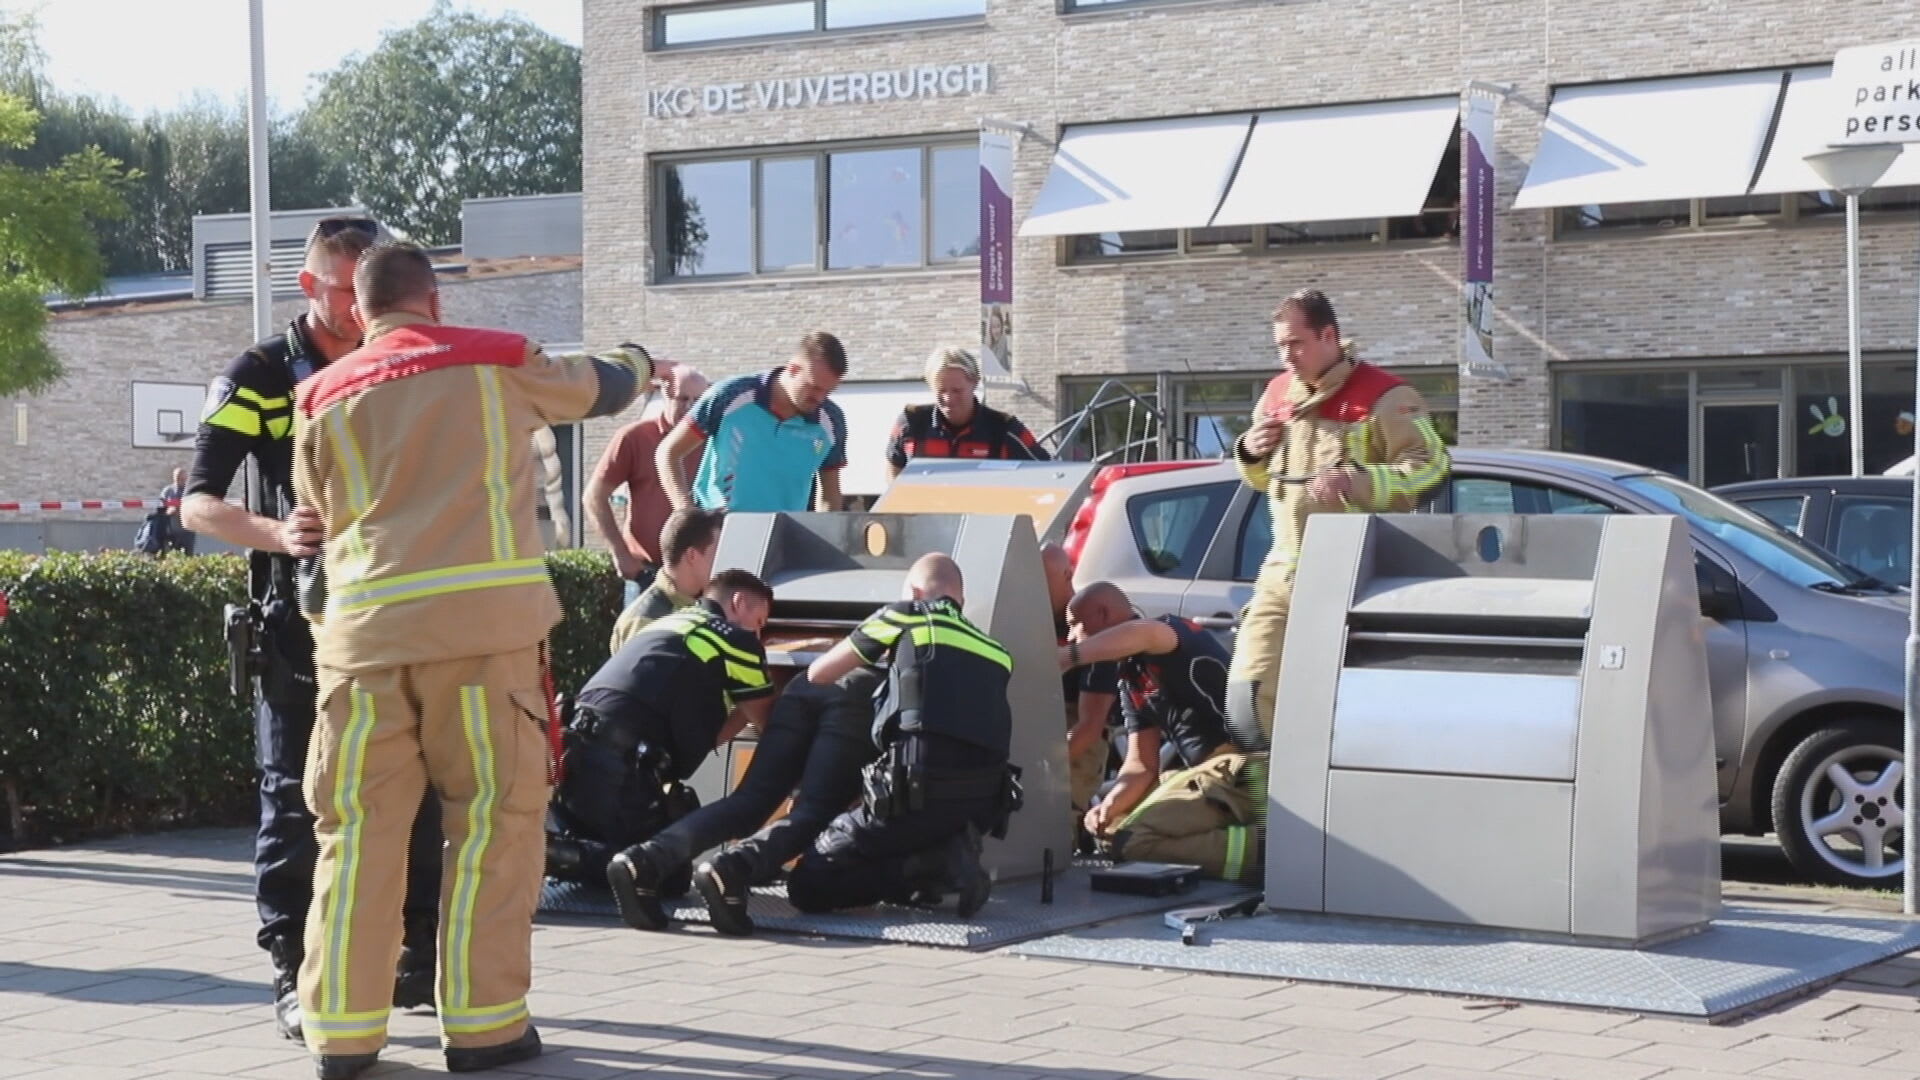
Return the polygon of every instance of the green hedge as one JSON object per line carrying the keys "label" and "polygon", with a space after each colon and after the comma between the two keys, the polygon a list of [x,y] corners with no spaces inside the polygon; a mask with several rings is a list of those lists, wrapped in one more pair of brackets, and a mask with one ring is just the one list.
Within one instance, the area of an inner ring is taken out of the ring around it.
{"label": "green hedge", "polygon": [[[245,560],[233,555],[147,557],[133,553],[27,555],[0,550],[0,590],[9,596],[11,613],[0,625],[0,795],[6,802],[8,832],[16,846],[128,828],[251,821],[256,811],[251,705],[230,695],[220,612],[245,596]],[[605,659],[607,640],[620,607],[622,587],[604,553],[568,549],[549,558],[567,617],[553,635],[556,687],[566,692],[579,687]]]}

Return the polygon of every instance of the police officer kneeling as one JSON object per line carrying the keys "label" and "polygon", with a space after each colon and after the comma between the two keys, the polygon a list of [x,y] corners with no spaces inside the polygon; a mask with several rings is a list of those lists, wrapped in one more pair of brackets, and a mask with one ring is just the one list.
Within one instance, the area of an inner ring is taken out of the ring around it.
{"label": "police officer kneeling", "polygon": [[582,688],[564,740],[562,780],[548,813],[547,874],[556,879],[603,883],[612,854],[648,839],[694,807],[694,796],[684,785],[714,748],[732,739],[748,723],[761,730],[774,693],[758,634],[770,612],[773,591],[751,572],[735,569],[714,575],[699,603],[653,621],[623,645]]}
{"label": "police officer kneeling", "polygon": [[800,911],[821,912],[882,902],[926,902],[946,892],[957,893],[959,915],[970,918],[986,902],[992,883],[980,864],[981,834],[1003,835],[1006,818],[1018,805],[1017,778],[1008,763],[1012,719],[1007,694],[1012,662],[1006,650],[963,617],[964,585],[959,566],[949,557],[939,553],[922,556],[909,571],[905,600],[883,607],[808,668],[808,680],[829,685],[859,666],[888,667],[873,730],[882,757],[867,769],[863,804],[831,821],[789,876],[788,899]]}

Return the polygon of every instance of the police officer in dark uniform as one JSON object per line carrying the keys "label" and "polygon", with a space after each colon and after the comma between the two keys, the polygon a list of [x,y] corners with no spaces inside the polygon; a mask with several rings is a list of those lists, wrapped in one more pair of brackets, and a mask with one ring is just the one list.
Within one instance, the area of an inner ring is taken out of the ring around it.
{"label": "police officer in dark uniform", "polygon": [[[708,909],[714,930],[741,937],[755,930],[747,908],[751,886],[773,882],[784,865],[807,850],[826,826],[860,797],[862,770],[879,755],[871,736],[874,693],[881,680],[877,673],[862,667],[827,687],[803,678],[792,678],[775,702],[746,771],[733,793],[680,819],[648,841],[615,855],[607,877],[630,924],[641,930],[665,930],[670,921],[658,898],[667,883],[684,877],[692,858],[725,841],[746,838],[693,870],[692,879]],[[792,806],[778,821],[767,822],[791,793]]]}
{"label": "police officer in dark uniform", "polygon": [[561,781],[548,812],[547,873],[552,878],[598,884],[606,879],[614,853],[647,839],[693,809],[693,796],[683,785],[716,747],[731,739],[748,723],[761,730],[774,693],[758,633],[770,613],[772,590],[753,573],[736,569],[715,574],[699,602],[651,622],[621,647],[582,688],[565,736]]}
{"label": "police officer in dark uniform", "polygon": [[887,677],[873,726],[874,741],[883,754],[866,772],[862,805],[833,819],[789,876],[788,900],[801,911],[821,912],[882,902],[923,903],[938,895],[957,893],[959,915],[970,918],[986,901],[992,885],[979,860],[983,833],[1003,834],[1005,819],[1018,805],[1017,779],[1008,764],[1012,719],[1007,693],[1012,667],[1010,654],[963,617],[964,584],[958,565],[944,553],[922,556],[909,571],[906,600],[883,607],[808,668],[810,682],[832,683],[859,667],[886,667]]}
{"label": "police officer in dark uniform", "polygon": [[[314,826],[301,784],[316,707],[314,644],[308,623],[299,615],[294,586],[296,560],[317,556],[322,526],[312,510],[295,509],[292,485],[292,399],[296,383],[358,346],[359,333],[350,316],[356,260],[380,237],[377,223],[365,218],[332,217],[319,221],[309,239],[299,282],[309,304],[283,334],[258,343],[233,361],[211,385],[197,433],[195,452],[180,513],[184,527],[249,550],[249,605],[228,610],[227,630],[237,694],[250,684],[255,706],[261,813],[255,851],[256,899],[262,923],[257,938],[273,962],[276,1027],[288,1039],[302,1038],[295,976],[301,963],[316,855]],[[404,944],[395,986],[396,1008],[433,1005],[441,841],[437,801],[429,796],[415,825],[410,853]],[[251,456],[259,482],[248,485],[246,509],[225,502],[237,471]]]}

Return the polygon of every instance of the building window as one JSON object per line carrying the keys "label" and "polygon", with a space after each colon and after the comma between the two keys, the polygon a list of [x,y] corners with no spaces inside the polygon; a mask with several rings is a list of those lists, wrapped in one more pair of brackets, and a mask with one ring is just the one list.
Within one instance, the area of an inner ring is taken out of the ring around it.
{"label": "building window", "polygon": [[654,48],[667,48],[798,35],[983,17],[987,0],[914,0],[910,5],[894,0],[762,0],[657,9],[654,18]]}
{"label": "building window", "polygon": [[[1249,425],[1254,407],[1270,379],[1271,372],[1226,374],[1139,376],[1075,376],[1062,380],[1060,415],[1064,424],[1099,398],[1102,406],[1072,433],[1060,456],[1073,460],[1156,460],[1160,458],[1216,458],[1224,456]],[[1391,371],[1419,391],[1431,412],[1437,431],[1449,446],[1458,442],[1458,373],[1454,368],[1396,368]]]}
{"label": "building window", "polygon": [[[1707,487],[1753,479],[1844,474],[1850,470],[1849,401],[1845,363],[1818,360],[1757,365],[1752,362],[1629,370],[1568,370],[1556,374],[1557,447],[1661,470]],[[1865,471],[1876,475],[1911,454],[1913,431],[1913,361],[1889,357],[1869,360],[1863,370]]]}
{"label": "building window", "polygon": [[[1707,229],[1843,217],[1845,199],[1832,191],[1784,195],[1759,195],[1689,200],[1675,200],[1563,207],[1555,212],[1555,233],[1560,236],[1590,235],[1613,230],[1642,230]],[[1874,189],[1861,196],[1861,213],[1909,212],[1920,208],[1920,185]]]}
{"label": "building window", "polygon": [[822,272],[909,269],[978,259],[978,146],[969,143],[862,145],[810,153],[662,162],[656,167],[660,204],[656,234],[659,280]]}
{"label": "building window", "polygon": [[1405,217],[1269,223],[1264,225],[1165,229],[1078,235],[1067,237],[1067,261],[1075,263],[1098,262],[1144,256],[1200,256],[1234,254],[1296,252],[1303,246],[1379,244],[1385,242],[1452,242],[1458,239],[1460,171],[1459,138],[1456,131],[1443,156],[1420,214]]}

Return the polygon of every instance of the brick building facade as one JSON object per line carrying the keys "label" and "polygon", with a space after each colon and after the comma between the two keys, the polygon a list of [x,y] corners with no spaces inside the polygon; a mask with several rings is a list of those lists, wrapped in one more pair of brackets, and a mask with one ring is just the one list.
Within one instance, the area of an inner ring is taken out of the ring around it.
{"label": "brick building facade", "polygon": [[[1842,0],[1813,15],[1789,0],[1696,4],[1396,0],[930,0],[893,4],[816,0],[806,26],[779,22],[807,3],[717,6],[704,0],[585,0],[585,333],[587,341],[639,337],[718,376],[772,366],[807,328],[833,329],[848,342],[854,381],[887,381],[904,393],[934,345],[979,341],[977,260],[938,249],[956,217],[938,152],[973,145],[983,115],[1029,125],[1014,171],[1015,219],[1026,217],[1049,178],[1056,140],[1086,125],[1457,95],[1474,79],[1512,86],[1497,116],[1497,353],[1510,379],[1458,376],[1460,245],[1457,240],[1408,237],[1397,221],[1308,244],[1200,230],[1077,238],[1022,237],[1015,243],[1016,372],[1026,385],[989,395],[1044,430],[1104,377],[1125,377],[1169,407],[1193,449],[1213,450],[1273,363],[1267,317],[1280,295],[1307,284],[1327,290],[1366,356],[1414,374],[1470,444],[1569,448],[1632,457],[1717,483],[1744,440],[1791,473],[1845,470],[1845,440],[1811,436],[1809,410],[1845,402],[1844,232],[1830,206],[1811,195],[1682,203],[1662,221],[1598,205],[1573,225],[1564,210],[1513,210],[1557,92],[1579,85],[1826,65],[1840,47],[1900,36],[1881,4]],[[1910,407],[1915,320],[1916,189],[1876,191],[1863,218],[1863,284],[1870,468],[1902,457],[1893,412]],[[921,221],[888,219],[884,188],[860,169],[892,162],[923,188]],[[920,257],[861,257],[891,222]],[[1342,169],[1335,155],[1297,163],[1300,169]],[[811,230],[793,216],[810,198],[819,208]],[[971,82],[979,64],[990,66],[984,91]]]}
{"label": "brick building facade", "polygon": [[[46,393],[28,398],[0,398],[0,501],[155,498],[174,469],[191,464],[192,440],[185,437],[174,450],[133,445],[134,383],[173,384],[190,403],[204,398],[206,384],[251,342],[252,307],[246,302],[183,300],[68,311],[54,315],[48,336],[67,373],[61,382]],[[581,341],[581,277],[577,258],[523,263],[472,264],[466,273],[442,276],[443,305],[448,321],[507,328],[544,342],[570,345]],[[0,514],[0,547],[62,547],[129,546],[140,511],[35,512]],[[284,297],[274,307],[276,325],[304,310],[304,299]],[[184,421],[189,434],[198,417],[197,406]]]}

